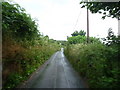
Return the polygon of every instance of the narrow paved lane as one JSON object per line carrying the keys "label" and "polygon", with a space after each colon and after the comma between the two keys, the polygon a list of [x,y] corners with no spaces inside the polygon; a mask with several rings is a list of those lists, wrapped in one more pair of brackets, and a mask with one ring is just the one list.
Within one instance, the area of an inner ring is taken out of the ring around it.
{"label": "narrow paved lane", "polygon": [[62,48],[61,51],[56,52],[49,60],[46,64],[47,65],[45,65],[33,75],[32,76],[23,86],[22,84],[22,87],[31,88],[86,88],[86,86],[82,80],[79,76],[74,70],[71,66],[67,59],[65,57],[63,53],[63,52]]}

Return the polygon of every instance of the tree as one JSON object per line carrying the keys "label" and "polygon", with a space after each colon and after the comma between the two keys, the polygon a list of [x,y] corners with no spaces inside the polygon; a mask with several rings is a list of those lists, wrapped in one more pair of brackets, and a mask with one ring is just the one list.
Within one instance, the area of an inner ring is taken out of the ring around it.
{"label": "tree", "polygon": [[105,41],[104,44],[105,42],[107,46],[115,46],[119,47],[120,43],[120,36],[116,37],[118,36],[115,36],[113,30],[112,32],[112,28],[109,28],[108,31],[108,36],[105,38],[103,38],[103,41]]}
{"label": "tree", "polygon": [[80,32],[76,31],[71,34],[72,36],[76,36],[80,35],[81,36],[85,36],[86,32],[83,31],[85,30],[82,30],[78,31]]}
{"label": "tree", "polygon": [[79,36],[74,36],[67,38],[68,42],[71,44],[84,43],[86,43],[86,38],[87,37],[83,36],[77,35]]}
{"label": "tree", "polygon": [[83,4],[81,8],[85,8],[86,7],[93,13],[99,13],[103,14],[102,18],[105,19],[105,17],[119,18],[120,16],[120,2],[80,2],[80,4]]}
{"label": "tree", "polygon": [[25,13],[25,9],[20,7],[18,4],[12,4],[9,2],[2,2],[2,29],[3,29],[2,31],[3,37],[7,37],[5,36],[10,35],[14,38],[18,38],[16,39],[20,38],[20,40],[32,40],[38,36],[38,32],[39,32],[37,28],[37,24],[36,24],[35,20],[32,19],[31,16]]}

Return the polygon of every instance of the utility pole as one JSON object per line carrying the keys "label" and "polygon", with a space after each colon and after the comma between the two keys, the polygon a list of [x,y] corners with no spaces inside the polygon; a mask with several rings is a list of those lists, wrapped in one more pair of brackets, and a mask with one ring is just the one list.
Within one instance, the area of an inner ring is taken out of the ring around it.
{"label": "utility pole", "polygon": [[120,17],[118,17],[118,36],[120,36]]}
{"label": "utility pole", "polygon": [[[87,43],[89,43],[89,12],[87,7]],[[87,0],[87,2],[88,2],[88,1]]]}

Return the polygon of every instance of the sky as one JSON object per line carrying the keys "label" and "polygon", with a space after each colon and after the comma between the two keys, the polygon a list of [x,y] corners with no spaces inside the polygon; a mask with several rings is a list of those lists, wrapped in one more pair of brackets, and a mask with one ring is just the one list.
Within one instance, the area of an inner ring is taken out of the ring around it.
{"label": "sky", "polygon": [[[50,39],[61,40],[67,40],[67,36],[71,36],[72,33],[76,30],[80,31],[81,30],[87,31],[87,12],[85,8],[79,8],[82,6],[79,4],[81,0],[13,0],[26,10],[27,14],[30,14],[33,19],[37,19],[38,20],[37,22],[39,25],[38,30],[44,35],[48,35]],[[107,36],[108,29],[111,28],[113,28],[112,29],[117,36],[118,30],[118,23],[117,19],[114,19],[110,17],[107,17],[105,20],[101,19],[102,15],[100,14],[93,14],[89,12],[89,22],[90,26],[89,28],[90,36],[93,37],[97,37],[102,38]]]}

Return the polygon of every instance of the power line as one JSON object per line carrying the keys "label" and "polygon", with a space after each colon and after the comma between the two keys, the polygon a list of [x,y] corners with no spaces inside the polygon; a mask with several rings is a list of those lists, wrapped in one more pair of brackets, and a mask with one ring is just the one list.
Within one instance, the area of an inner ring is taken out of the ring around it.
{"label": "power line", "polygon": [[81,13],[81,10],[76,21],[76,23],[73,29],[73,31],[76,27],[79,19],[79,17]]}

